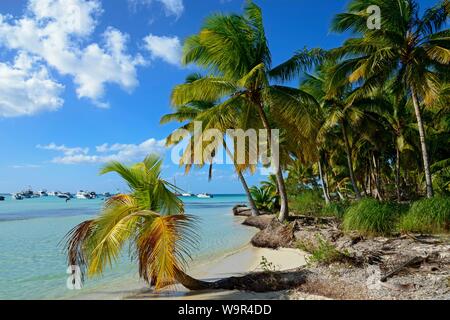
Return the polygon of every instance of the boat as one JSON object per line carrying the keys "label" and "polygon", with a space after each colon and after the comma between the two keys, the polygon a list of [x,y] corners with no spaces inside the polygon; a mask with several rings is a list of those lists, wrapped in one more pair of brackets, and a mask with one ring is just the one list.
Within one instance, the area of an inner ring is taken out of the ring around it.
{"label": "boat", "polygon": [[12,194],[12,199],[17,200],[23,200],[24,198],[22,194],[20,193],[16,193]]}
{"label": "boat", "polygon": [[186,197],[191,197],[194,195],[190,193],[182,193],[181,196]]}
{"label": "boat", "polygon": [[58,198],[67,199],[71,199],[72,197],[73,196],[69,193],[68,192],[66,193],[57,192],[57,196]]}
{"label": "boat", "polygon": [[48,195],[47,191],[45,190],[40,190],[39,192],[38,190],[38,195],[41,197],[47,197]]}
{"label": "boat", "polygon": [[4,201],[5,199],[5,197],[4,196],[0,196],[0,201]]}
{"label": "boat", "polygon": [[199,198],[213,198],[213,195],[206,193],[201,193],[196,196]]}
{"label": "boat", "polygon": [[78,199],[91,199],[91,197],[90,193],[86,191],[81,190],[79,191],[78,191],[75,197]]}
{"label": "boat", "polygon": [[31,188],[25,190],[21,192],[20,191],[20,195],[23,197],[21,198],[33,198],[37,197],[35,193],[33,192]]}

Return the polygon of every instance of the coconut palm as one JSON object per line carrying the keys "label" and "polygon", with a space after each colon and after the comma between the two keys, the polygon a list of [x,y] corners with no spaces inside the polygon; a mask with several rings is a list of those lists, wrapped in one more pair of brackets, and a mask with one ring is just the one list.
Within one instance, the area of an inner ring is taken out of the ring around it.
{"label": "coconut palm", "polygon": [[[203,129],[218,129],[224,135],[227,129],[231,129],[238,126],[242,128],[243,125],[248,126],[240,121],[234,117],[224,116],[220,109],[215,108],[218,103],[213,101],[191,101],[184,105],[175,107],[175,111],[162,117],[160,123],[164,124],[173,121],[185,123],[181,128],[188,130],[193,134],[193,122],[198,121],[202,123]],[[244,176],[243,173],[246,169],[253,170],[253,166],[244,166],[234,163],[235,170],[246,194],[248,199],[250,208],[253,216],[259,215],[259,211],[256,205]],[[201,144],[202,153],[204,149],[203,142],[197,142],[193,140],[193,135],[191,135],[191,140],[186,149],[190,151],[196,148],[196,145]],[[234,155],[228,146],[225,139],[219,142],[226,151],[230,158],[234,159]],[[188,160],[183,156],[181,160],[185,167],[188,173],[192,163],[192,153]],[[200,74],[192,74],[187,77],[186,83],[191,83],[202,78]],[[210,162],[209,178],[211,179],[212,175],[212,165],[214,157],[217,156],[214,149],[211,153]],[[166,140],[167,145],[180,144],[181,140],[173,140],[171,134]],[[206,144],[210,145],[210,141]]]}
{"label": "coconut palm", "polygon": [[[341,64],[340,73],[346,73],[350,82],[364,81],[361,92],[370,92],[376,87],[382,86],[389,79],[394,78],[394,82],[408,92],[412,100],[418,126],[426,186],[427,197],[433,197],[433,190],[429,157],[426,144],[424,124],[422,118],[421,105],[429,106],[438,98],[441,77],[449,72],[450,54],[450,31],[445,28],[450,11],[450,1],[444,0],[434,7],[428,9],[421,15],[418,3],[414,0],[398,0],[394,1],[376,0],[352,0],[349,5],[346,13],[338,14],[333,21],[333,30],[340,32],[350,30],[356,33],[357,37],[348,39],[341,48],[334,50],[336,56],[350,58]],[[370,14],[366,9],[372,5],[377,5],[381,11],[381,29],[369,29],[366,24]]]}
{"label": "coconut palm", "polygon": [[156,289],[172,284],[177,280],[189,289],[203,288],[205,284],[201,281],[192,278],[183,272],[189,257],[190,251],[196,247],[197,236],[195,232],[196,226],[194,217],[183,214],[183,204],[173,192],[177,189],[168,182],[161,178],[161,171],[162,161],[157,155],[149,155],[143,162],[128,166],[118,162],[110,162],[101,169],[100,174],[112,172],[119,174],[126,182],[130,189],[130,193],[116,195],[107,200],[102,211],[98,217],[81,223],[70,231],[67,236],[68,264],[79,266],[83,272],[90,276],[100,274],[117,259],[125,244],[130,243],[130,248],[133,252],[132,257],[137,260],[140,277],[154,284]]}
{"label": "coconut palm", "polygon": [[[308,95],[299,90],[282,86],[270,85],[269,78],[271,71],[271,56],[267,42],[260,8],[249,0],[242,15],[233,14],[229,15],[217,14],[207,18],[199,33],[187,38],[184,44],[182,60],[183,64],[195,64],[208,72],[208,76],[188,84],[180,85],[174,88],[172,95],[172,104],[176,106],[184,105],[190,101],[221,101],[217,108],[226,114],[232,109],[241,110],[245,108],[250,111],[250,115],[256,115],[264,128],[268,131],[269,141],[271,141],[270,129],[274,128],[273,124],[288,131],[290,138],[298,144],[309,146],[312,142],[315,129],[315,120],[307,110],[310,104],[314,104],[314,100]],[[281,166],[276,163],[276,174],[278,187],[281,197],[280,220],[286,219],[288,215],[288,202],[285,184]],[[309,66],[315,61],[310,52],[301,52],[296,58],[296,68]],[[284,65],[273,72],[274,76],[293,71],[290,63],[289,66]],[[304,157],[310,156],[306,153]]]}

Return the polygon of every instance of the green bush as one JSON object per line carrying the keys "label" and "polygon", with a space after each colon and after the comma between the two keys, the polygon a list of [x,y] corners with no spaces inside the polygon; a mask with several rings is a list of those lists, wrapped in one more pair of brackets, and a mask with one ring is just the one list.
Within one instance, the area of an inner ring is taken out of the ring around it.
{"label": "green bush", "polygon": [[405,211],[405,206],[386,202],[380,202],[371,198],[366,198],[357,202],[347,209],[344,215],[343,226],[344,230],[348,231],[355,230],[368,235],[384,234],[385,235],[389,234],[395,230],[395,226],[402,212]]}
{"label": "green bush", "polygon": [[321,193],[315,190],[306,190],[300,194],[295,196],[291,198],[290,204],[290,208],[296,213],[302,215],[312,216],[316,216],[321,215],[321,211],[325,203],[322,197]]}
{"label": "green bush", "polygon": [[347,202],[331,202],[331,203],[324,206],[321,210],[321,215],[326,217],[330,217],[335,216],[333,217],[343,218],[345,212],[349,205]]}
{"label": "green bush", "polygon": [[400,228],[402,231],[406,231],[426,233],[441,233],[450,231],[450,197],[435,197],[433,198],[420,200],[413,203],[407,214],[403,216],[400,222]]}

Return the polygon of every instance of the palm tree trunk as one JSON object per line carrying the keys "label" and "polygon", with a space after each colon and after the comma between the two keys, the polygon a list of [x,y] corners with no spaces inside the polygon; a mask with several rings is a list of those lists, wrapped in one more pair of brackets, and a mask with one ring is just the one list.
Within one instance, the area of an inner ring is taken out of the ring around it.
{"label": "palm tree trunk", "polygon": [[351,155],[351,151],[346,129],[345,125],[342,121],[341,125],[342,127],[342,132],[344,140],[347,157],[347,161],[350,175],[350,178],[355,194],[357,200],[361,200],[361,195],[356,183],[356,181],[354,177],[353,166]]}
{"label": "palm tree trunk", "polygon": [[177,281],[181,284],[186,288],[190,290],[203,290],[212,288],[213,283],[208,282],[196,279],[186,274],[186,273],[179,269],[177,269],[174,276],[176,281]]}
{"label": "palm tree trunk", "polygon": [[[236,163],[234,163],[236,172],[243,187],[249,202],[249,204],[251,211],[252,216],[256,216],[260,215],[260,213],[254,201],[253,197],[252,197],[247,183],[241,171],[238,167]],[[225,139],[223,141],[223,145],[227,153],[232,160],[233,156],[231,152],[228,148]]]}
{"label": "palm tree trunk", "polygon": [[328,199],[330,199],[331,202],[330,191],[328,181],[328,176],[326,168],[325,169],[324,174],[325,188]]}
{"label": "palm tree trunk", "polygon": [[396,185],[397,197],[397,201],[399,202],[401,201],[400,182],[400,151],[396,143]]}
{"label": "palm tree trunk", "polygon": [[433,197],[433,188],[428,155],[425,137],[425,133],[422,119],[418,99],[415,90],[411,88],[412,99],[417,120],[419,131],[420,140],[423,162],[424,170],[426,182],[426,186],[427,198]]}
{"label": "palm tree trunk", "polygon": [[381,194],[380,187],[381,189],[380,183],[379,170],[376,158],[375,157],[374,153],[372,153],[373,169],[373,175],[375,187],[375,193],[377,198],[381,201],[383,201],[383,198]]}
{"label": "palm tree trunk", "polygon": [[320,159],[318,162],[319,175],[321,180],[322,188],[324,196],[324,197],[326,204],[329,204],[330,202],[330,200],[326,191],[326,185],[323,174],[321,163]]}
{"label": "palm tree trunk", "polygon": [[[281,222],[285,221],[289,216],[288,199],[286,188],[282,171],[280,163],[277,163],[276,178],[278,186],[278,190],[280,194],[280,210],[279,214],[278,219]],[[268,120],[265,113],[262,105],[260,101],[255,104],[257,105],[259,114],[264,127],[267,131],[269,141],[271,141],[271,132]]]}
{"label": "palm tree trunk", "polygon": [[277,291],[291,289],[305,283],[307,278],[307,274],[296,269],[276,272],[256,272],[241,276],[230,277],[211,282],[204,281],[193,278],[182,271],[178,269],[175,274],[175,280],[177,281],[189,290],[198,290],[213,289],[250,291],[259,292]]}

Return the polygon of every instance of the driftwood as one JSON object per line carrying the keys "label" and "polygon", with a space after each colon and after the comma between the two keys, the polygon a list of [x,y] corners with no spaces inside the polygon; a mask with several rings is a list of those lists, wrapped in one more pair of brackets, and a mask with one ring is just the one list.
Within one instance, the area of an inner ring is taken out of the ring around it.
{"label": "driftwood", "polygon": [[385,282],[388,278],[396,274],[405,268],[409,266],[421,263],[425,260],[426,260],[426,257],[423,257],[415,256],[392,270],[383,276],[380,280],[381,282]]}

